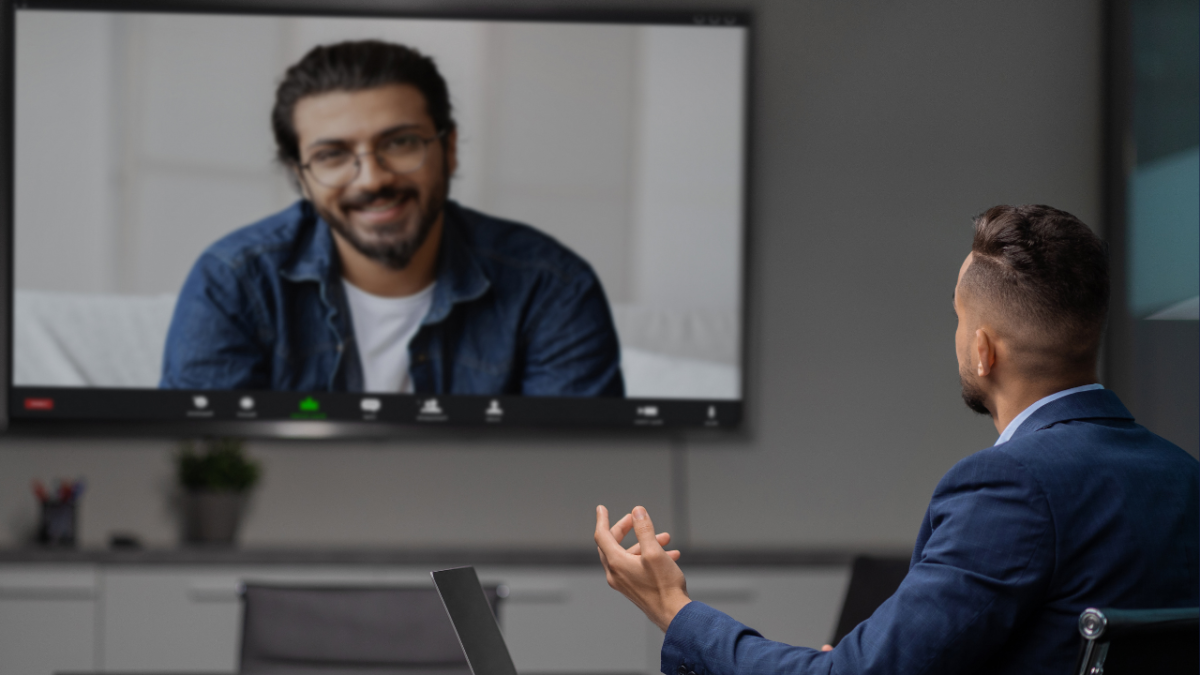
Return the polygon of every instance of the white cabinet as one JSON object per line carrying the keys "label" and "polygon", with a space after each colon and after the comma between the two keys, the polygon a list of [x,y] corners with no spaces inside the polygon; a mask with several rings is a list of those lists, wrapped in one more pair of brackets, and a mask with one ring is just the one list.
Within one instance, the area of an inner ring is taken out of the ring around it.
{"label": "white cabinet", "polygon": [[192,572],[160,568],[120,568],[106,572],[105,587],[106,594],[103,612],[103,669],[109,670],[139,671],[217,671],[232,672],[236,670],[236,647],[240,622],[237,576],[201,571]]}
{"label": "white cabinet", "polygon": [[64,670],[87,671],[97,667],[97,610],[99,581],[94,567],[50,567],[0,567],[0,674],[47,675]]}
{"label": "white cabinet", "polygon": [[[231,566],[133,565],[125,564],[89,568],[0,566],[0,672],[42,675],[63,670],[186,672],[234,672],[237,666],[241,617],[239,589],[244,582],[346,584],[431,584],[428,567],[306,566],[263,565]],[[479,566],[478,573],[483,583],[503,583],[510,591],[500,610],[501,627],[519,673],[657,673],[663,634],[620,594],[610,589],[598,567]],[[686,568],[691,597],[723,610],[772,639],[818,647],[831,637],[849,575],[846,567]]]}

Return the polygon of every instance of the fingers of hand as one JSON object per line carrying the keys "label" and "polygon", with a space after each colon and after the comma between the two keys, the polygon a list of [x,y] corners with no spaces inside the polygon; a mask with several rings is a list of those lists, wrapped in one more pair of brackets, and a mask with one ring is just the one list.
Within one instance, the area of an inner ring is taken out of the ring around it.
{"label": "fingers of hand", "polygon": [[607,509],[602,505],[598,505],[596,509],[596,532],[597,537],[601,531],[609,529],[609,518]]}
{"label": "fingers of hand", "polygon": [[666,551],[667,556],[672,560],[677,562],[680,558],[681,552],[677,550]]}
{"label": "fingers of hand", "polygon": [[607,509],[602,506],[597,506],[597,521],[594,540],[603,555],[614,555],[616,551],[622,551],[620,544],[614,539],[609,527]]}
{"label": "fingers of hand", "polygon": [[662,551],[662,547],[657,540],[654,531],[654,526],[645,508],[637,505],[632,512],[634,530],[637,536],[642,555],[650,555]]}
{"label": "fingers of hand", "polygon": [[832,646],[828,644],[826,644],[822,646],[821,651],[825,652],[834,650]]}
{"label": "fingers of hand", "polygon": [[[664,547],[670,543],[670,534],[665,532],[655,535],[659,544]],[[627,549],[627,552],[633,555],[640,555],[641,551],[641,547],[640,543],[635,543]]]}

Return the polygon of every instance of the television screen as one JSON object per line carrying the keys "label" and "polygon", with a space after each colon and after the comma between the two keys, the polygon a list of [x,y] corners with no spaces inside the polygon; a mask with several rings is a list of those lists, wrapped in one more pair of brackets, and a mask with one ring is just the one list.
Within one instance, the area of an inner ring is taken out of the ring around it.
{"label": "television screen", "polygon": [[741,419],[748,17],[743,15],[414,16],[332,2],[322,11],[239,5],[237,13],[192,4],[116,5],[30,2],[13,9],[13,98],[9,419],[12,428],[139,427],[194,433],[210,430],[316,435],[392,433],[398,425],[736,427]]}

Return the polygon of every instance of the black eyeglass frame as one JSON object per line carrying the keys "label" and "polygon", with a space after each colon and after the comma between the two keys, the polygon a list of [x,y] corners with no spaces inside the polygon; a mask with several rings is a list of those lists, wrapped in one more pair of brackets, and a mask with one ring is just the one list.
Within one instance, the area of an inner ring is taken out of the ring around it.
{"label": "black eyeglass frame", "polygon": [[379,148],[375,147],[370,151],[352,154],[355,167],[354,173],[347,181],[332,185],[320,180],[310,166],[316,160],[311,158],[308,162],[297,165],[301,172],[307,171],[318,184],[328,188],[335,189],[344,187],[354,182],[361,174],[363,162],[361,158],[366,155],[373,155],[378,166],[385,171],[397,175],[402,175],[414,173],[422,168],[428,156],[428,148],[430,144],[444,139],[450,129],[443,129],[430,138],[423,138],[413,134],[422,144],[423,155],[420,162],[411,170],[403,172],[399,172],[389,168],[388,164],[381,157]]}

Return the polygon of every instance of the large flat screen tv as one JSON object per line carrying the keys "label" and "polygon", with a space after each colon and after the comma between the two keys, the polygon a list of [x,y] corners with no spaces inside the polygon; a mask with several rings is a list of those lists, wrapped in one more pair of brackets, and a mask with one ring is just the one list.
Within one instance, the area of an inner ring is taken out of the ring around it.
{"label": "large flat screen tv", "polygon": [[737,428],[742,416],[749,18],[745,13],[467,12],[440,14],[401,2],[150,2],[29,0],[4,4],[1,178],[7,325],[7,425],[10,430],[188,434],[302,435],[391,435],[415,427]]}

